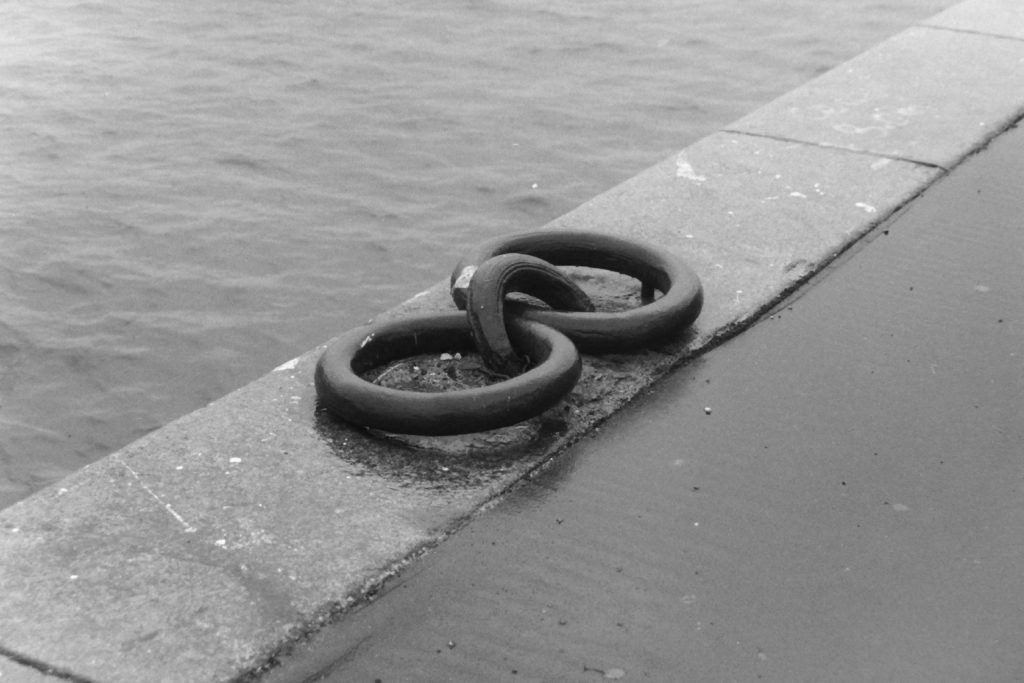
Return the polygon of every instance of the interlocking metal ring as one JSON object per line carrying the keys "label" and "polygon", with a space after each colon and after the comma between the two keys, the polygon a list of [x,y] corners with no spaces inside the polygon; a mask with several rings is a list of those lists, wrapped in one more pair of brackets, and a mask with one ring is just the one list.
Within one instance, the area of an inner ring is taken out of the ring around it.
{"label": "interlocking metal ring", "polygon": [[566,334],[583,351],[595,353],[632,350],[665,341],[674,333],[691,324],[699,315],[703,300],[701,284],[695,273],[679,259],[637,242],[608,235],[574,231],[540,231],[496,238],[482,243],[468,252],[457,265],[450,278],[451,294],[457,306],[464,310],[468,301],[468,289],[476,271],[489,259],[502,254],[517,253],[535,256],[555,265],[592,267],[618,272],[638,279],[642,285],[645,300],[652,299],[653,289],[663,292],[662,296],[633,309],[616,312],[573,312],[539,309],[522,310],[520,317],[550,326]]}
{"label": "interlocking metal ring", "polygon": [[510,320],[509,329],[513,344],[536,361],[536,366],[513,378],[483,387],[440,393],[405,391],[379,386],[360,377],[359,373],[394,360],[419,354],[473,350],[472,334],[466,315],[461,312],[412,317],[350,330],[331,343],[318,362],[315,373],[315,385],[322,406],[338,418],[364,426],[392,432],[436,436],[488,430],[510,425],[540,414],[570,392],[581,374],[581,361],[577,349],[566,336],[542,324],[527,320]]}
{"label": "interlocking metal ring", "polygon": [[[550,231],[518,234],[484,242],[464,256],[451,275],[451,294],[458,307],[469,313],[428,314],[362,327],[345,333],[329,345],[316,366],[315,383],[320,405],[337,418],[367,427],[394,432],[427,435],[443,435],[489,430],[520,422],[547,410],[572,390],[583,369],[577,348],[591,352],[624,351],[659,343],[695,320],[702,308],[703,292],[697,276],[681,261],[654,248],[617,237],[584,232]],[[493,385],[457,391],[428,393],[387,388],[361,378],[360,374],[391,361],[420,354],[474,350],[474,340],[487,363],[511,375],[532,364],[526,371]],[[641,306],[627,311],[597,312],[584,292],[555,266],[583,266],[615,271],[635,278],[641,282]],[[508,290],[526,293],[554,308],[544,309],[504,300]]]}
{"label": "interlocking metal ring", "polygon": [[466,312],[477,348],[487,367],[495,372],[511,376],[517,374],[529,365],[529,359],[518,353],[511,341],[506,327],[508,320],[506,308],[514,319],[524,308],[513,301],[505,302],[506,292],[516,292],[526,294],[558,310],[585,311],[595,310],[590,298],[565,273],[546,261],[524,254],[504,254],[487,260],[477,269],[468,292]]}

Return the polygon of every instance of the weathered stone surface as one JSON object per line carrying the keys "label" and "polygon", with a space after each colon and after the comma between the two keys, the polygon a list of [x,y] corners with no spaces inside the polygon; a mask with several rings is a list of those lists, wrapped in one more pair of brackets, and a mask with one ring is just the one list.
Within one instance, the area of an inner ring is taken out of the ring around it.
{"label": "weathered stone surface", "polygon": [[950,168],[982,142],[999,133],[1024,113],[1024,42],[935,28],[917,27],[904,32],[728,126],[729,130],[860,151]]}
{"label": "weathered stone surface", "polygon": [[59,683],[62,679],[51,675],[47,675],[35,669],[20,664],[0,656],[0,683]]}
{"label": "weathered stone surface", "polygon": [[708,338],[756,315],[770,301],[821,266],[939,175],[938,170],[903,162],[753,136],[718,133],[703,140],[553,222],[554,227],[626,234],[678,252],[695,268],[704,285],[707,304],[696,326],[701,338]]}
{"label": "weathered stone surface", "polygon": [[1024,4],[1017,0],[970,0],[954,6],[924,22],[924,25],[1014,38],[1024,40]]}

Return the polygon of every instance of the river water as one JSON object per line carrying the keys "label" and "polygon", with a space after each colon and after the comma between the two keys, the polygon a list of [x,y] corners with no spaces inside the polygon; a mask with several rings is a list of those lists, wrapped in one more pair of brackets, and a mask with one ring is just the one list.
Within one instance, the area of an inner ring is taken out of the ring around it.
{"label": "river water", "polygon": [[405,2],[217,0],[200,5],[151,0],[8,0],[0,5],[0,508],[14,502],[140,436],[210,401],[442,279],[464,247],[487,237],[539,226],[725,124],[913,23],[953,4],[950,0],[410,0]]}

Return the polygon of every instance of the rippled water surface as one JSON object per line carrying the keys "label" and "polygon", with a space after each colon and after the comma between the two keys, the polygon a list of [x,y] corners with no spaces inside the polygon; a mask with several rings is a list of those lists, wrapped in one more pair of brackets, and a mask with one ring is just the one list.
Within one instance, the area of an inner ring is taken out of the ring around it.
{"label": "rippled water surface", "polygon": [[465,245],[496,234],[535,228],[708,133],[909,25],[952,4],[951,0],[733,0],[718,2],[673,0],[437,0],[422,2],[216,0],[198,4],[132,0],[7,0],[0,13],[0,508],[190,410],[195,409],[443,278]]}

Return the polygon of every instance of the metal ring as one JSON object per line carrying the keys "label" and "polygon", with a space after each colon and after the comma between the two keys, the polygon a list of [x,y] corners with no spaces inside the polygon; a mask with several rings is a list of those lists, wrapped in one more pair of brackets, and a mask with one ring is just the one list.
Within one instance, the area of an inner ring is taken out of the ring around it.
{"label": "metal ring", "polygon": [[[487,260],[477,268],[469,287],[466,311],[478,351],[489,369],[507,375],[516,375],[530,362],[517,352],[506,329],[506,293],[513,291],[529,295],[558,310],[595,311],[594,307],[588,296],[565,273],[546,261],[524,254],[504,254]],[[520,312],[524,309],[515,302],[507,302],[509,311]]]}
{"label": "metal ring", "polygon": [[360,425],[392,432],[425,435],[446,435],[488,430],[510,425],[540,414],[571,391],[582,371],[578,350],[566,336],[539,323],[522,320],[511,321],[509,330],[516,345],[535,359],[537,365],[524,373],[505,381],[478,388],[440,393],[404,391],[376,385],[361,378],[358,373],[394,360],[422,353],[465,351],[474,349],[471,331],[465,313],[444,313],[418,316],[349,330],[331,343],[319,360],[315,373],[315,386],[322,406],[338,418]]}
{"label": "metal ring", "polygon": [[536,309],[523,310],[522,317],[558,329],[572,339],[581,350],[594,353],[629,350],[665,341],[674,333],[691,324],[699,315],[703,300],[702,286],[695,273],[679,259],[640,243],[613,236],[579,231],[540,231],[501,237],[484,242],[468,252],[456,266],[450,279],[452,297],[459,309],[465,309],[468,299],[468,287],[477,269],[488,259],[502,254],[517,253],[532,255],[555,265],[586,266],[614,271],[639,279],[646,294],[653,288],[662,292],[664,296],[631,310],[616,312],[570,312]]}

